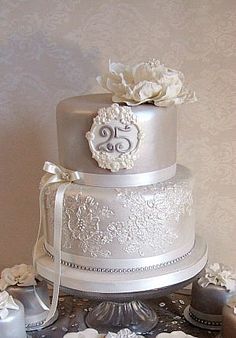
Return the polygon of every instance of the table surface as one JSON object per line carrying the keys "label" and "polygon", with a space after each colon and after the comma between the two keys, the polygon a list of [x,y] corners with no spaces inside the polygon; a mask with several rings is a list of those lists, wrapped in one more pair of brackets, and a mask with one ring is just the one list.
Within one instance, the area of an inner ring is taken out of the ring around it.
{"label": "table surface", "polygon": [[[186,290],[181,290],[170,295],[153,300],[147,300],[144,302],[148,304],[158,313],[159,321],[155,329],[146,336],[150,337],[154,337],[161,332],[183,331],[186,333],[199,338],[215,337],[219,336],[219,332],[205,330],[195,327],[186,321],[183,315],[184,308],[190,303],[190,296]],[[64,295],[59,298],[58,310],[59,314],[57,321],[49,327],[45,328],[40,331],[28,332],[28,338],[61,338],[68,332],[75,332],[84,330],[86,327],[84,319],[87,314],[94,306],[98,304],[97,302],[86,299],[65,295]]]}

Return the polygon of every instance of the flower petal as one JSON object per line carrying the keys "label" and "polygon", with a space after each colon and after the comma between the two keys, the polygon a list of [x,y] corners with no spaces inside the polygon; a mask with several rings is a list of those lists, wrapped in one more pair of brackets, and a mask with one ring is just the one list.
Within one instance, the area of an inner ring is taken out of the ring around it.
{"label": "flower petal", "polygon": [[133,97],[136,102],[138,102],[142,101],[146,99],[150,99],[156,96],[160,93],[162,88],[159,84],[150,82],[148,81],[143,81],[134,87],[133,92]]}
{"label": "flower petal", "polygon": [[158,106],[167,106],[173,104],[180,104],[186,102],[193,102],[197,100],[194,93],[183,87],[184,77],[182,73],[166,67],[157,60],[152,60],[148,62],[143,62],[133,66],[124,65],[120,63],[113,63],[109,60],[109,72],[102,76],[97,77],[98,83],[105,89],[109,91],[113,94],[112,98],[113,102],[123,102],[129,105],[137,105],[146,102],[153,103]]}

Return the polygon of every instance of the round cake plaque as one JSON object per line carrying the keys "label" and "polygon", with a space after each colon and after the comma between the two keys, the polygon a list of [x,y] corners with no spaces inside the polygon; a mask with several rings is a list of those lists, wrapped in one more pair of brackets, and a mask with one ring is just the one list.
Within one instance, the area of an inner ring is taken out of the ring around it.
{"label": "round cake plaque", "polygon": [[90,149],[92,153],[92,157],[98,162],[99,167],[110,170],[113,172],[119,171],[121,169],[131,169],[134,165],[134,163],[137,158],[141,140],[143,136],[141,129],[138,124],[137,117],[132,111],[130,107],[124,106],[119,106],[118,104],[114,104],[109,107],[99,109],[97,116],[93,119],[93,123],[90,131],[86,133],[86,137],[88,140]]}

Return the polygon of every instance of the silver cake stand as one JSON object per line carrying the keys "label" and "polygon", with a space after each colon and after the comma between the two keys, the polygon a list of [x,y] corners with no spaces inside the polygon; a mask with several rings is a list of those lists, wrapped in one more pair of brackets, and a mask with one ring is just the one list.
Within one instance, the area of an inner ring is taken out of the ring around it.
{"label": "silver cake stand", "polygon": [[91,293],[74,290],[63,287],[61,287],[61,291],[68,294],[82,298],[96,300],[99,304],[89,311],[85,318],[85,323],[89,328],[93,328],[101,332],[107,333],[107,331],[116,332],[124,328],[128,328],[132,331],[138,334],[144,334],[151,333],[153,329],[157,326],[159,321],[157,313],[147,304],[143,300],[159,298],[160,297],[165,296],[173,292],[182,288],[192,282],[197,276],[193,277],[193,278],[177,284],[163,288],[140,292],[117,294]]}
{"label": "silver cake stand", "polygon": [[[155,271],[146,271],[137,273],[113,274],[109,277],[105,274],[97,272],[94,276],[91,271],[83,272],[71,273],[72,268],[63,267],[61,282],[61,291],[65,293],[84,298],[91,299],[99,303],[86,315],[85,321],[87,326],[96,329],[100,332],[105,332],[109,331],[116,332],[123,328],[127,328],[139,334],[150,333],[158,323],[157,313],[142,300],[158,298],[169,294],[177,290],[182,288],[193,281],[201,272],[204,268],[207,262],[207,246],[204,240],[197,236],[194,247],[189,255],[181,260]],[[53,279],[53,262],[44,252],[36,263],[38,272],[49,284]],[[73,287],[77,278],[79,286]],[[78,279],[81,276],[82,281]],[[95,282],[96,276],[98,280]],[[71,278],[75,278],[74,282]]]}

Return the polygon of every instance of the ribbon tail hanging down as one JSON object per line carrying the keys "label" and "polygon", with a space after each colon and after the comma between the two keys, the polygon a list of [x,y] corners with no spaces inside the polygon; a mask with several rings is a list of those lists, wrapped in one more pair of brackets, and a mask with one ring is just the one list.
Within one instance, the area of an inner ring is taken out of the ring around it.
{"label": "ribbon tail hanging down", "polygon": [[50,321],[50,320],[55,314],[57,307],[59,295],[60,288],[61,272],[61,240],[62,236],[63,214],[63,205],[64,195],[67,188],[70,183],[65,183],[60,185],[57,191],[55,199],[54,220],[54,245],[53,243],[54,249],[54,272],[53,289],[53,293],[51,306],[46,319],[46,322]]}
{"label": "ribbon tail hanging down", "polygon": [[48,322],[54,317],[57,307],[59,295],[60,288],[61,274],[61,248],[62,236],[63,214],[63,204],[65,192],[67,188],[72,182],[80,179],[80,175],[79,172],[68,170],[60,166],[54,164],[50,162],[45,162],[43,169],[48,173],[51,174],[41,189],[40,194],[40,220],[38,232],[36,242],[33,251],[33,265],[36,269],[37,260],[38,256],[37,253],[37,249],[39,242],[44,221],[43,219],[44,215],[43,208],[44,202],[43,193],[45,188],[49,185],[53,183],[61,183],[58,188],[56,194],[55,200],[54,217],[54,236],[53,240],[54,254],[54,267],[53,288],[53,292],[51,305],[49,309],[40,298],[39,301],[43,309],[48,310],[47,318],[44,322],[45,325]]}

